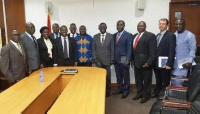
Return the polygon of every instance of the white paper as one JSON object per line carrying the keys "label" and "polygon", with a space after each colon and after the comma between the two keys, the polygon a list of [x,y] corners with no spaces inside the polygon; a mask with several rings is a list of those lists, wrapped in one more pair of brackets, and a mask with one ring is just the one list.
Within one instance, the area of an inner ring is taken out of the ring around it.
{"label": "white paper", "polygon": [[159,56],[158,63],[158,67],[163,68],[165,68],[166,64],[168,60],[168,57],[163,56]]}

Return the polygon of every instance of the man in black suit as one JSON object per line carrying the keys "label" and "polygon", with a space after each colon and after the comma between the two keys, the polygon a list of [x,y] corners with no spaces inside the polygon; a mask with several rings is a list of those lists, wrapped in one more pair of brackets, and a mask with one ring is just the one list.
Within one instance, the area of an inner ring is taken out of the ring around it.
{"label": "man in black suit", "polygon": [[70,33],[68,35],[71,37],[69,38],[74,38],[78,35],[80,35],[75,31],[77,30],[76,25],[75,23],[71,23],[70,26],[69,30],[70,28]]}
{"label": "man in black suit", "polygon": [[113,95],[117,95],[121,93],[122,93],[121,99],[122,98],[126,98],[128,96],[130,89],[130,74],[129,70],[131,58],[131,49],[132,45],[131,45],[133,38],[132,34],[124,30],[125,24],[126,23],[122,20],[119,20],[117,23],[117,28],[118,32],[113,35],[115,44],[115,48],[114,55],[116,77],[117,77],[118,90],[113,93]]}
{"label": "man in black suit", "polygon": [[154,34],[146,31],[146,23],[143,21],[142,21],[138,23],[137,27],[138,33],[134,35],[135,37],[132,44],[133,48],[132,49],[133,54],[132,57],[132,64],[134,67],[135,75],[135,79],[137,91],[137,95],[133,98],[133,100],[137,100],[140,98],[142,98],[140,102],[141,103],[145,103],[149,99],[151,94],[152,76],[152,66],[154,62],[156,53],[156,38]]}
{"label": "man in black suit", "polygon": [[60,37],[61,36],[59,31],[60,29],[59,25],[56,23],[55,22],[52,26],[53,33],[52,33],[48,36],[52,39],[56,39]]}
{"label": "man in black suit", "polygon": [[54,65],[55,67],[57,63],[58,66],[77,66],[77,58],[76,47],[76,43],[74,39],[70,38],[67,35],[68,30],[66,26],[64,24],[60,29],[61,33],[61,37],[56,39],[55,42],[55,58]]}
{"label": "man in black suit", "polygon": [[[160,89],[165,89],[170,83],[171,75],[171,71],[173,67],[175,56],[176,38],[176,36],[172,33],[167,30],[168,24],[168,20],[164,18],[159,20],[159,26],[160,32],[157,36],[157,50],[155,66],[154,70],[156,79],[156,87],[153,94],[152,93],[152,97],[156,97],[159,93],[162,90]],[[163,68],[159,67],[158,63],[159,57],[168,57],[168,59]]]}

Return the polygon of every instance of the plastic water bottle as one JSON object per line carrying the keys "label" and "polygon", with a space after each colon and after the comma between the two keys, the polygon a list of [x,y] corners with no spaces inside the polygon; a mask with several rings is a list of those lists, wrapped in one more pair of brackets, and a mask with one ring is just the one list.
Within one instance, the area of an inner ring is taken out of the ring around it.
{"label": "plastic water bottle", "polygon": [[40,71],[40,82],[42,82],[43,84],[44,80],[44,74],[42,68]]}

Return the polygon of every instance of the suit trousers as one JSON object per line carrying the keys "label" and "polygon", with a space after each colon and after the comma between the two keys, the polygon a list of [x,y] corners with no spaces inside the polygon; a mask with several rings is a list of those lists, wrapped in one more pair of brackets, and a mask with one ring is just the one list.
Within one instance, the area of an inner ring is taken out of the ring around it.
{"label": "suit trousers", "polygon": [[110,94],[111,88],[111,74],[110,65],[102,65],[101,67],[105,69],[107,71],[106,80],[106,94]]}
{"label": "suit trousers", "polygon": [[154,71],[156,79],[156,86],[154,90],[154,92],[157,96],[161,90],[166,88],[170,83],[171,77],[171,70],[167,70],[163,68],[155,68],[154,66],[153,70],[154,68]]}
{"label": "suit trousers", "polygon": [[129,93],[130,89],[130,77],[129,66],[125,66],[124,64],[120,63],[115,63],[115,69],[117,80],[118,87],[118,91],[125,93]]}
{"label": "suit trousers", "polygon": [[137,90],[137,94],[138,96],[142,96],[144,98],[150,98],[151,93],[152,79],[152,67],[142,68],[140,68],[134,67],[135,77],[136,86]]}

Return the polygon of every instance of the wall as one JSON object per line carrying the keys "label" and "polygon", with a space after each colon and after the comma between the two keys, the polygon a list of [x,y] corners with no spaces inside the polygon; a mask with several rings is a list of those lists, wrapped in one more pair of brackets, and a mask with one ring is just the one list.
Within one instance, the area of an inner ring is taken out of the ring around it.
{"label": "wall", "polygon": [[[33,22],[36,27],[36,31],[35,36],[38,37],[40,36],[39,31],[40,28],[47,25],[47,14],[45,11],[45,2],[52,2],[53,8],[52,23],[56,22],[61,25],[65,24],[65,25],[69,26],[72,22],[77,24],[77,28],[81,25],[86,25],[88,34],[93,35],[99,32],[98,29],[98,24],[102,22],[106,22],[108,27],[107,31],[111,33],[116,33],[116,22],[119,20],[124,20],[126,24],[125,29],[133,34],[137,33],[137,23],[142,20],[147,23],[147,31],[150,31],[156,34],[159,32],[158,25],[158,20],[161,18],[168,18],[169,14],[169,4],[170,0],[146,0],[146,8],[142,11],[137,9],[136,4],[138,0],[25,0],[25,8],[26,22]],[[112,71],[112,82],[116,84],[116,77],[115,79],[114,68]],[[131,69],[131,83],[135,83],[132,67]],[[155,84],[155,79],[153,81]]]}

